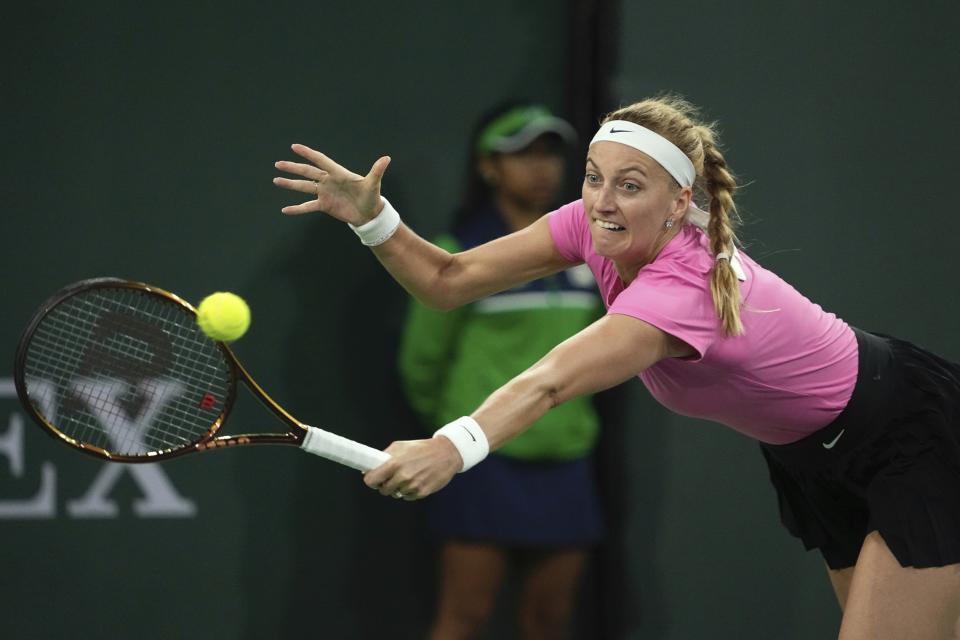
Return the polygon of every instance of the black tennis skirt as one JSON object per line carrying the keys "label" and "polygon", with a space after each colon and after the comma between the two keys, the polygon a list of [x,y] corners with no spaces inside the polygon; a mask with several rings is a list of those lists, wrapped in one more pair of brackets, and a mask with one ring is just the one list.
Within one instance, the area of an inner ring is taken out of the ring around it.
{"label": "black tennis skirt", "polygon": [[784,445],[760,444],[777,492],[782,524],[809,549],[818,548],[832,570],[854,566],[866,534],[877,530],[902,566],[921,568],[960,564],[960,366],[905,341],[855,329],[859,350],[859,370],[854,392],[845,409],[831,424],[797,442]]}

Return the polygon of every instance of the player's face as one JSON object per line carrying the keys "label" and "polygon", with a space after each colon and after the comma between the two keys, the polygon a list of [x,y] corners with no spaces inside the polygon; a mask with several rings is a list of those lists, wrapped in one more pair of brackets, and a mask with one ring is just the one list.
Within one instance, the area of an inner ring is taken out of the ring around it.
{"label": "player's face", "polygon": [[[591,145],[588,154],[582,196],[596,254],[613,259],[620,266],[638,268],[651,261],[667,241],[679,230],[683,213],[689,200],[690,189],[681,189],[663,168],[647,155],[631,147],[614,142],[604,141]],[[666,229],[665,222],[672,217],[674,221],[673,231]]]}

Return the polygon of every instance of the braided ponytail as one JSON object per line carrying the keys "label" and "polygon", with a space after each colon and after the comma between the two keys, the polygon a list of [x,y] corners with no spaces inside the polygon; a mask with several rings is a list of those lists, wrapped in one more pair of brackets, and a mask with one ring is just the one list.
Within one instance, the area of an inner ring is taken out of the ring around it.
{"label": "braided ponytail", "polygon": [[710,216],[707,230],[713,255],[724,256],[715,261],[710,284],[714,306],[721,323],[723,334],[729,336],[742,335],[743,329],[740,314],[740,298],[739,281],[731,265],[736,238],[731,217],[736,218],[736,210],[733,198],[737,185],[715,140],[714,132],[708,127],[700,125],[694,127],[699,135],[704,153],[703,172],[704,188],[710,199],[709,208]]}
{"label": "braided ponytail", "polygon": [[698,173],[696,189],[709,197],[709,220],[707,228],[712,254],[722,256],[716,261],[710,277],[710,287],[715,310],[720,321],[723,336],[735,336],[744,333],[739,309],[741,305],[739,281],[730,263],[736,241],[735,228],[738,217],[733,197],[738,185],[718,145],[712,125],[699,122],[697,110],[692,104],[675,95],[663,95],[624,107],[607,115],[603,120],[627,120],[648,128],[669,140],[687,155]]}

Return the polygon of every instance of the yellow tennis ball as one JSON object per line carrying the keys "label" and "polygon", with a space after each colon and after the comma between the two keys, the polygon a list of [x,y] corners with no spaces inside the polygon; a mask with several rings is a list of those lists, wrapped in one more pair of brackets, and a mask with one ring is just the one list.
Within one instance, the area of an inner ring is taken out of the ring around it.
{"label": "yellow tennis ball", "polygon": [[235,294],[228,292],[217,292],[208,296],[201,301],[197,309],[197,322],[202,331],[209,337],[217,341],[230,342],[241,338],[250,326],[251,316],[249,307],[243,299]]}

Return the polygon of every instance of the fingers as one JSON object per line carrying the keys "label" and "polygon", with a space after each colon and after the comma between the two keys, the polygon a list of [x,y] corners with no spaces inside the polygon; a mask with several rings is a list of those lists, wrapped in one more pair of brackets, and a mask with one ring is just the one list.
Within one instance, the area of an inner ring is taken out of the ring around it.
{"label": "fingers", "polygon": [[417,500],[421,497],[418,490],[409,486],[408,482],[401,481],[397,476],[391,476],[382,482],[378,483],[368,478],[369,473],[364,477],[364,481],[367,486],[379,492],[381,495],[409,501]]}
{"label": "fingers", "polygon": [[300,204],[283,207],[280,212],[289,215],[298,215],[320,211],[320,207],[317,199],[318,193],[318,182],[324,179],[329,173],[316,167],[304,164],[285,161],[277,161],[274,166],[279,170],[308,178],[308,180],[294,180],[282,177],[275,177],[273,181],[274,185],[289,190],[313,195],[314,199]]}
{"label": "fingers", "polygon": [[315,199],[297,205],[293,205],[282,207],[281,212],[287,215],[300,215],[308,213],[317,212],[322,210],[319,201]]}
{"label": "fingers", "polygon": [[391,158],[388,156],[382,156],[372,166],[366,177],[375,181],[376,184],[380,184],[387,168],[391,162]]}
{"label": "fingers", "polygon": [[344,171],[342,172],[351,173],[343,167],[324,154],[311,148],[301,144],[294,144],[290,147],[296,154],[308,160],[320,169],[329,172]]}
{"label": "fingers", "polygon": [[[364,483],[369,487],[377,491],[382,495],[409,501],[416,500],[430,493],[422,491],[416,478],[417,474],[406,469],[403,463],[392,456],[388,461],[364,474]],[[385,450],[389,453],[392,448],[397,449],[399,443],[395,443]]]}
{"label": "fingers", "polygon": [[445,439],[428,438],[419,440],[394,442],[384,451],[392,456],[388,461],[364,475],[365,484],[385,495],[410,501],[424,498],[438,491],[448,484],[462,465],[455,448],[440,441]]}
{"label": "fingers", "polygon": [[364,482],[369,488],[377,489],[393,475],[396,469],[396,465],[392,458],[382,464],[368,471],[363,476]]}
{"label": "fingers", "polygon": [[377,214],[368,210],[379,204],[379,180],[389,163],[389,157],[380,158],[375,164],[367,178],[358,175],[347,170],[322,153],[300,144],[294,144],[292,150],[313,164],[285,161],[275,161],[275,169],[303,178],[274,177],[273,185],[289,190],[313,195],[315,199],[300,204],[284,207],[280,210],[286,215],[297,215],[316,212],[324,212],[341,221],[360,225]]}
{"label": "fingers", "polygon": [[419,493],[417,490],[409,486],[411,479],[404,479],[400,473],[393,473],[386,478],[381,482],[376,482],[365,477],[364,482],[371,488],[377,491],[384,496],[390,496],[398,498],[416,499]]}
{"label": "fingers", "polygon": [[401,497],[400,491],[403,484],[397,476],[398,465],[392,463],[392,459],[373,469],[364,474],[364,483],[369,487],[377,491],[382,495],[387,496],[398,494],[396,497]]}
{"label": "fingers", "polygon": [[281,171],[301,176],[311,181],[316,181],[321,179],[326,176],[328,172],[312,165],[288,161],[276,161],[275,168]]}
{"label": "fingers", "polygon": [[288,215],[299,215],[323,210],[319,201],[319,191],[318,182],[314,181],[296,180],[291,180],[286,178],[276,177],[272,182],[277,186],[286,189],[299,192],[311,194],[311,199],[298,205],[291,205],[280,208],[282,213]]}
{"label": "fingers", "polygon": [[293,180],[281,177],[273,178],[273,183],[278,186],[289,190],[312,194],[316,197],[318,188],[317,181],[311,180]]}

